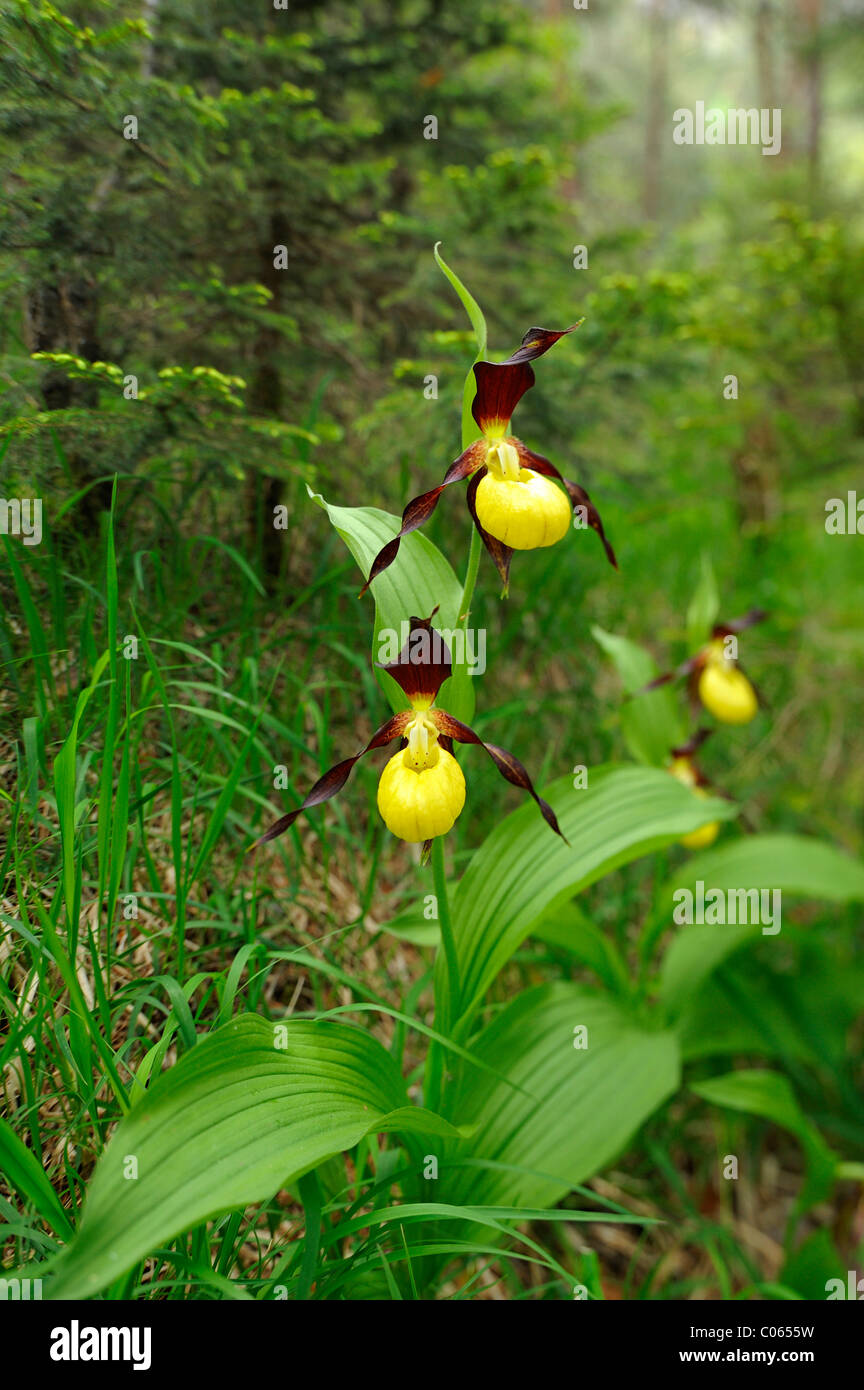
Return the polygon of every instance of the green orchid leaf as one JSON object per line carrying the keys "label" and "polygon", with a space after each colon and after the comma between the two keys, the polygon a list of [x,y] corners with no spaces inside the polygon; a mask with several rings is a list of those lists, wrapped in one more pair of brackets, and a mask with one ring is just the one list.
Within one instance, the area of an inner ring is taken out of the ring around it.
{"label": "green orchid leaf", "polygon": [[435,261],[457,294],[466,311],[474,331],[477,349],[474,361],[466,376],[463,391],[462,416],[462,448],[467,448],[470,443],[479,436],[480,431],[471,413],[471,409],[476,391],[476,381],[473,371],[473,365],[485,356],[487,349],[487,327],[484,315],[476,301],[455,273],[440,256],[437,242],[433,251]]}
{"label": "green orchid leaf", "polygon": [[[787,1258],[779,1276],[783,1285],[794,1290],[800,1298],[808,1300],[825,1300],[833,1284],[835,1288],[839,1272],[845,1270],[846,1262],[837,1247],[829,1230],[822,1228],[811,1233]],[[847,1289],[847,1277],[842,1277],[842,1296],[845,1300]]]}
{"label": "green orchid leaf", "polygon": [[[638,762],[662,768],[669,760],[671,749],[682,744],[686,738],[686,725],[676,692],[670,684],[623,702],[620,712],[620,724],[628,750]],[[595,625],[591,630],[594,638],[612,660],[627,695],[633,695],[658,675],[657,666],[649,652],[629,639],[610,633]]]}
{"label": "green orchid leaf", "polygon": [[395,937],[420,948],[437,947],[440,941],[440,929],[437,918],[430,919],[425,916],[425,899],[420,899],[406,907],[382,926],[382,930]]}
{"label": "green orchid leaf", "polygon": [[463,1031],[491,983],[544,913],[623,864],[669,844],[710,820],[734,817],[737,808],[726,800],[699,798],[670,775],[655,769],[622,766],[591,769],[587,788],[575,788],[569,776],[554,783],[543,793],[555,811],[566,842],[552,833],[533,803],[527,802],[499,824],[473,857],[455,892],[451,908],[459,960]]}
{"label": "green orchid leaf", "polygon": [[[463,1066],[451,1100],[460,1113],[478,1125],[469,1143],[451,1140],[445,1143],[439,1197],[452,1202],[549,1206],[612,1161],[623,1150],[638,1128],[679,1086],[680,1072],[677,1042],[673,1033],[646,1030],[610,999],[585,986],[571,983],[554,983],[530,989],[511,1002],[472,1043],[472,1053],[520,1087],[490,1082],[488,1073]],[[468,1167],[453,1166],[470,1158]]]}
{"label": "green orchid leaf", "polygon": [[709,640],[719,612],[720,602],[716,579],[710,557],[707,553],[702,552],[700,564],[700,577],[687,610],[688,650],[694,653]]}
{"label": "green orchid leaf", "polygon": [[565,902],[548,910],[531,928],[530,935],[566,952],[592,971],[614,992],[627,992],[630,985],[627,964],[608,935],[593,923],[576,902]]}
{"label": "green orchid leaf", "polygon": [[[453,674],[441,687],[436,703],[457,718],[469,723],[475,710],[474,678],[469,671],[478,667],[478,656],[461,630],[457,631],[463,587],[446,559],[429,539],[418,531],[403,538],[396,560],[370,585],[376,606],[372,650],[373,662],[393,660],[406,639],[411,616],[426,618],[438,607],[433,626],[443,633],[452,652]],[[365,579],[378,552],[399,530],[400,519],[376,508],[345,508],[328,503],[321,495],[307,488],[310,498],[323,509],[354,557]],[[408,699],[392,677],[376,668],[377,678],[394,711],[407,708]]]}
{"label": "green orchid leaf", "polygon": [[93,1174],[80,1228],[55,1267],[47,1291],[54,1299],[79,1299],[95,1295],[151,1253],[203,1221],[267,1199],[337,1153],[351,1148],[368,1134],[393,1130],[423,1133],[441,1140],[467,1133],[430,1112],[410,1107],[395,1060],[372,1035],[340,1022],[295,1020],[274,1024],[246,1014],[213,1032],[153,1083],[144,1099],[120,1122]]}
{"label": "green orchid leaf", "polygon": [[[864,866],[834,847],[811,837],[792,835],[752,835],[689,858],[659,894],[651,932],[655,937],[666,925],[672,926],[677,893],[684,889],[694,892],[699,881],[708,889],[768,892],[769,915],[774,916],[775,892],[779,894],[780,928],[782,932],[782,897],[813,898],[833,902],[864,901]],[[680,928],[664,957],[660,979],[660,995],[670,1014],[679,1013],[698,992],[706,978],[734,952],[775,932],[776,921],[765,932],[761,923],[721,925],[695,924]]]}
{"label": "green orchid leaf", "polygon": [[807,1162],[807,1177],[798,1198],[799,1209],[805,1211],[829,1195],[834,1181],[837,1160],[817,1129],[804,1115],[787,1078],[777,1072],[759,1069],[733,1072],[694,1084],[690,1089],[709,1103],[764,1118],[794,1134],[802,1144]]}

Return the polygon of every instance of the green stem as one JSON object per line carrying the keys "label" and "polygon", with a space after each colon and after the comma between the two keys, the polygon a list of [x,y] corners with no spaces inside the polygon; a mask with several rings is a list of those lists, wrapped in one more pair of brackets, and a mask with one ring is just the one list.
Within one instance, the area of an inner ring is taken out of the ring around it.
{"label": "green stem", "polygon": [[[446,962],[448,984],[440,1019],[436,1017],[436,1027],[442,1032],[448,1031],[451,1021],[458,1017],[460,998],[460,988],[458,958],[450,913],[444,859],[443,836],[438,836],[433,839],[431,856],[440,934]],[[439,1011],[436,1004],[436,1016]]]}
{"label": "green stem", "polygon": [[467,623],[479,568],[482,546],[482,540],[476,528],[472,526],[471,542],[465,579],[457,619],[464,628]]}
{"label": "green stem", "polygon": [[[435,1029],[445,1035],[449,1033],[451,1021],[458,1017],[460,994],[457,952],[450,913],[444,862],[443,837],[435,837],[432,847],[432,865],[441,941],[446,964],[446,982],[440,982],[440,976],[436,973],[435,1000]],[[424,1105],[435,1111],[439,1111],[444,1084],[445,1050],[440,1043],[432,1042],[427,1053],[424,1090]]]}
{"label": "green stem", "polygon": [[304,1245],[296,1301],[305,1301],[309,1299],[312,1284],[315,1280],[318,1269],[322,1222],[322,1194],[317,1173],[313,1170],[299,1180],[299,1193],[305,1214],[305,1226]]}

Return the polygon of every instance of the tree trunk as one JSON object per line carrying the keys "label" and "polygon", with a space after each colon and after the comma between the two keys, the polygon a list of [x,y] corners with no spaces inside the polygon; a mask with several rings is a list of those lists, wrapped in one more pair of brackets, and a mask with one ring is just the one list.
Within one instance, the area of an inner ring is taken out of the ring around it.
{"label": "tree trunk", "polygon": [[[268,477],[252,470],[246,481],[247,527],[251,545],[259,554],[267,588],[271,593],[277,589],[282,564],[285,530],[275,530],[274,511],[283,496],[281,479]],[[254,414],[279,418],[282,406],[282,383],[279,362],[283,345],[278,328],[265,325],[259,329],[253,348],[254,370],[248,394],[248,405]],[[287,218],[281,210],[273,208],[268,225],[269,238],[258,247],[258,279],[271,293],[268,309],[277,314],[282,308],[284,272],[275,268],[273,247],[286,244],[289,230]]]}
{"label": "tree trunk", "polygon": [[778,106],[776,84],[774,53],[774,22],[775,16],[773,0],[758,0],[755,16],[754,31],[754,43],[760,106],[764,109],[773,110]]}
{"label": "tree trunk", "polygon": [[821,167],[821,147],[823,116],[823,83],[821,37],[822,0],[799,0],[798,12],[802,30],[799,64],[807,116],[806,147],[811,205],[818,201]]}
{"label": "tree trunk", "polygon": [[741,447],[735,451],[731,460],[735,484],[738,519],[744,534],[762,533],[765,526],[775,521],[778,515],[777,468],[777,442],[773,423],[769,413],[764,413],[749,421]]}
{"label": "tree trunk", "polygon": [[[55,269],[44,281],[38,282],[28,290],[25,308],[25,339],[30,352],[70,352],[89,361],[99,360],[101,356],[98,340],[98,291],[96,281],[86,273],[66,275]],[[95,383],[74,381],[60,367],[52,366],[45,373],[40,388],[46,411],[62,411],[74,406],[92,408],[98,403],[98,387]],[[91,487],[78,504],[75,515],[83,534],[88,537],[98,534],[100,513],[110,507],[111,483],[106,480]],[[81,453],[73,438],[65,454],[75,491],[85,488],[97,477],[109,470]]]}
{"label": "tree trunk", "polygon": [[648,22],[649,32],[649,60],[645,150],[643,176],[643,214],[647,220],[656,220],[661,201],[662,148],[671,126],[668,97],[668,50],[669,32],[667,0],[652,0]]}

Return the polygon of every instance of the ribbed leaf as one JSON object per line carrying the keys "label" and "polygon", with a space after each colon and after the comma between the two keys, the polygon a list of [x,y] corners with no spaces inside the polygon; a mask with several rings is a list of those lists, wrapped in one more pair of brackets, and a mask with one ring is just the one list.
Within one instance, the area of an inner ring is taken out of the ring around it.
{"label": "ribbed leaf", "polygon": [[690,887],[699,879],[713,886],[747,888],[778,888],[791,895],[815,898],[838,902],[864,900],[864,865],[832,845],[811,837],[789,834],[762,834],[744,837],[688,859],[668,886],[664,897],[671,903],[674,888]]}
{"label": "ribbed leaf", "polygon": [[[506,1007],[472,1045],[472,1053],[519,1085],[490,1084],[488,1073],[465,1067],[452,1103],[479,1128],[468,1142],[445,1144],[440,1199],[455,1202],[548,1206],[613,1160],[647,1118],[679,1085],[679,1052],[673,1033],[646,1031],[607,998],[579,984],[555,983],[528,990]],[[449,1166],[460,1158],[509,1165],[510,1169]],[[574,1026],[587,1027],[587,1048],[574,1047]]]}
{"label": "ribbed leaf", "polygon": [[779,1073],[760,1069],[733,1072],[695,1084],[690,1089],[710,1103],[764,1118],[796,1135],[804,1149],[807,1161],[807,1177],[799,1199],[800,1206],[806,1209],[827,1196],[834,1181],[836,1158],[816,1128],[804,1115],[787,1078]]}
{"label": "ribbed leaf", "polygon": [[[708,888],[779,890],[784,896],[817,898],[835,902],[864,901],[864,866],[830,845],[808,837],[792,835],[762,835],[746,837],[689,859],[659,896],[658,921],[667,920],[671,926],[675,891],[686,888],[692,891],[700,880]],[[714,969],[742,946],[762,939],[761,925],[694,925],[682,928],[664,957],[660,986],[661,995],[670,1012],[680,1010]]]}
{"label": "ribbed leaf", "polygon": [[592,922],[576,902],[567,902],[548,910],[531,928],[530,935],[569,953],[577,960],[592,970],[615,992],[629,989],[629,975],[627,966],[610,937]]}
{"label": "ribbed leaf", "polygon": [[[211,1034],[154,1083],[147,1095],[119,1125],[92,1177],[80,1231],[60,1262],[48,1288],[52,1298],[75,1299],[95,1294],[155,1249],[208,1218],[261,1201],[339,1151],[353,1147],[365,1134],[386,1130],[413,1131],[452,1136],[459,1132],[439,1117],[409,1106],[396,1062],[372,1035],[340,1022],[295,1020],[279,1026],[247,1014]],[[131,1158],[137,1161],[137,1177],[129,1176]]]}
{"label": "ribbed leaf", "polygon": [[687,609],[688,650],[695,653],[709,638],[713,627],[717,620],[720,602],[716,579],[710,557],[707,552],[703,552],[700,561],[700,577]]}
{"label": "ribbed leaf", "polygon": [[461,1012],[468,1015],[477,1007],[492,980],[529,933],[531,926],[552,904],[564,900],[617,867],[670,842],[710,820],[733,817],[736,807],[723,800],[698,798],[671,776],[653,768],[619,767],[590,770],[587,789],[574,789],[570,778],[561,779],[545,790],[569,844],[552,833],[532,803],[525,804],[499,824],[474,856],[454,895],[453,912],[460,967]]}
{"label": "ribbed leaf", "polygon": [[788,1066],[791,1059],[801,1059],[814,1068],[843,1069],[864,997],[864,964],[851,960],[852,942],[840,954],[834,937],[830,955],[825,952],[825,942],[816,934],[802,942],[799,930],[791,971],[788,939],[777,970],[770,968],[777,954],[770,942],[757,953],[748,951],[724,964],[721,972],[703,981],[697,991],[689,996],[678,1026],[684,1060],[711,1056],[746,1055],[781,1058]]}
{"label": "ribbed leaf", "polygon": [[[669,759],[670,750],[685,740],[685,725],[678,696],[672,686],[666,685],[622,703],[620,717],[622,732],[629,751],[636,761],[661,768]],[[656,663],[648,651],[626,638],[610,633],[595,625],[591,634],[613,661],[627,696],[642,688],[658,675]]]}
{"label": "ribbed leaf", "polygon": [[[373,660],[382,660],[378,636],[384,628],[397,633],[401,647],[402,624],[414,616],[427,619],[437,605],[439,609],[433,625],[440,630],[456,631],[463,589],[449,563],[433,543],[418,531],[403,537],[397,557],[389,567],[373,581],[371,589],[376,605],[372,650]],[[347,508],[329,504],[321,495],[307,489],[312,500],[325,510],[331,522],[355,558],[365,580],[372,562],[384,544],[396,535],[400,526],[399,518],[376,508]],[[453,675],[442,685],[436,703],[459,719],[470,722],[475,707],[474,682],[463,654],[453,645]],[[376,676],[393,709],[397,711],[408,707],[407,698],[394,680],[382,671],[376,669]],[[460,499],[457,494],[450,501],[457,504]]]}

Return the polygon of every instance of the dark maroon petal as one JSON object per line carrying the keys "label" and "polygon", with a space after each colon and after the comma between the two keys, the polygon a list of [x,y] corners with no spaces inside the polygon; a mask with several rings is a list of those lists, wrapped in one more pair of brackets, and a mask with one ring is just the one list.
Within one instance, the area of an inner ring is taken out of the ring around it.
{"label": "dark maroon petal", "polygon": [[356,762],[369,751],[386,745],[401,735],[413,716],[412,711],[401,711],[393,716],[375,732],[365,747],[355,756],[342,761],[330,769],[315,783],[300,806],[274,823],[249,849],[253,850],[285,833],[302,812],[331,798],[345,785]]}
{"label": "dark maroon petal", "polygon": [[515,756],[499,746],[485,742],[467,725],[441,710],[434,709],[429,712],[430,717],[442,733],[459,742],[478,745],[484,748],[492,759],[501,774],[509,783],[529,793],[538,805],[547,824],[569,845],[560,829],[556,816],[550,805],[536,793],[527,771]]}
{"label": "dark maroon petal", "polygon": [[697,715],[702,706],[699,693],[700,676],[706,664],[706,658],[704,653],[700,653],[683,666],[687,668],[687,676],[686,691],[693,715]]}
{"label": "dark maroon petal", "polygon": [[396,661],[388,664],[374,663],[394,678],[413,705],[418,700],[424,700],[431,704],[443,683],[452,673],[451,654],[440,633],[432,627],[432,619],[437,611],[437,606],[428,619],[421,619],[415,616],[411,616],[409,633],[405,644]]}
{"label": "dark maroon petal", "polygon": [[719,623],[712,629],[712,638],[716,640],[726,636],[739,633],[765,620],[768,615],[764,610],[755,608],[740,618],[732,620],[728,623]]}
{"label": "dark maroon petal", "polygon": [[556,467],[546,458],[533,452],[519,440],[513,438],[512,442],[516,449],[522,467],[531,469],[545,476],[554,477],[564,485],[575,513],[577,507],[583,508],[588,525],[597,533],[603,545],[607,558],[612,566],[617,569],[617,561],[613,547],[606,537],[602,521],[587,492],[580,486],[564,478]]}
{"label": "dark maroon petal", "polygon": [[506,364],[521,363],[531,361],[548,351],[560,338],[571,333],[580,326],[583,319],[563,330],[558,331],[545,329],[538,327],[530,328],[524,336],[520,348],[510,357],[506,360]]}
{"label": "dark maroon petal", "polygon": [[369,575],[359,595],[363,595],[377,576],[390,566],[397,555],[402,537],[425,524],[434,511],[444,488],[469,476],[481,463],[485,457],[487,446],[484,441],[477,441],[468,448],[450,465],[441,484],[430,491],[412,499],[404,509],[401,528],[397,535],[381,549],[373,562]]}
{"label": "dark maroon petal", "polygon": [[476,510],[476,492],[480,481],[488,471],[485,465],[473,475],[469,483],[466,496],[467,504],[475,526],[487,550],[495,564],[503,584],[503,598],[509,594],[509,573],[513,550],[486,532],[479,521]]}
{"label": "dark maroon petal", "polygon": [[705,727],[698,728],[686,743],[671,749],[670,753],[673,758],[685,758],[692,760],[706,740],[712,736],[713,730]]}
{"label": "dark maroon petal", "polygon": [[686,676],[698,679],[698,675],[705,665],[706,657],[703,649],[693,657],[689,658],[673,671],[666,672],[656,677],[642,687],[627,696],[627,700],[634,699],[665,684],[682,678]]}
{"label": "dark maroon petal", "polygon": [[534,372],[527,363],[500,364],[482,361],[475,364],[474,371],[477,388],[472,407],[473,418],[484,434],[505,434],[516,406],[524,394],[535,382]]}
{"label": "dark maroon petal", "polygon": [[[635,698],[666,683],[686,677],[688,678],[687,687],[688,696],[694,708],[699,708],[700,704],[698,689],[700,675],[708,660],[709,652],[707,647],[703,647],[674,670],[660,675],[627,698]],[[766,618],[767,614],[763,610],[753,609],[741,618],[715,625],[712,631],[712,640],[718,641],[727,636],[743,631]],[[763,701],[754,684],[754,692],[761,707]],[[739,669],[743,671],[739,662],[735,662]]]}

